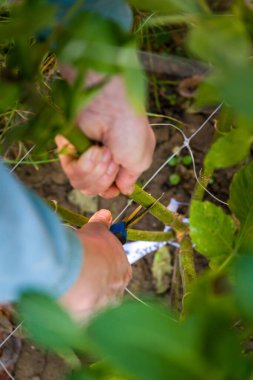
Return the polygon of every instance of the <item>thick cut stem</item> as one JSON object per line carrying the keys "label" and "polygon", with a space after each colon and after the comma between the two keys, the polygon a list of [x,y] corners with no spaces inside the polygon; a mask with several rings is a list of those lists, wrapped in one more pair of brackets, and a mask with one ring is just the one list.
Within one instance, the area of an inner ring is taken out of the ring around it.
{"label": "thick cut stem", "polygon": [[89,218],[74,212],[70,210],[59,205],[56,201],[50,201],[47,201],[48,205],[53,209],[64,222],[76,227],[81,227],[89,221]]}
{"label": "thick cut stem", "polygon": [[[171,240],[174,238],[174,234],[171,231],[167,232],[157,231],[143,231],[132,229],[127,229],[127,234],[128,240],[137,241],[146,241],[163,242]],[[49,206],[59,215],[64,222],[76,227],[81,227],[89,221],[89,218],[85,216],[79,214],[60,206],[57,202],[53,201],[48,201]]]}
{"label": "thick cut stem", "polygon": [[[180,236],[187,232],[188,228],[186,224],[179,218],[177,214],[170,211],[162,204],[158,202],[148,211],[154,216],[165,224],[170,226],[177,234],[178,239],[180,240]],[[144,207],[147,208],[156,202],[156,199],[150,195],[142,189],[136,184],[133,193],[129,197]]]}

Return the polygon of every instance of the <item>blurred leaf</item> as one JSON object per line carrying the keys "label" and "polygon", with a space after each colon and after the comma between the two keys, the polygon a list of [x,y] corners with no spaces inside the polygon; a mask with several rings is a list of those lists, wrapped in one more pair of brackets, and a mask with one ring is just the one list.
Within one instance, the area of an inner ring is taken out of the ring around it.
{"label": "blurred leaf", "polygon": [[168,246],[163,246],[165,247],[162,247],[155,253],[154,258],[152,265],[152,274],[155,281],[156,292],[159,294],[163,293],[169,288],[170,282],[168,275],[170,275],[172,271],[171,260],[170,252]]}
{"label": "blurred leaf", "polygon": [[249,318],[251,322],[251,327],[253,324],[253,280],[252,282],[253,274],[253,237],[252,233],[248,242],[244,242],[244,247],[240,251],[241,256],[237,258],[234,264],[235,278],[235,292],[238,305],[241,307],[245,315]]}
{"label": "blurred leaf", "polygon": [[105,84],[108,80],[108,78],[103,79],[97,83],[91,86],[84,87],[85,79],[84,75],[80,74],[73,83],[69,83],[64,80],[60,80],[54,81],[52,88],[52,97],[55,104],[60,107],[64,114],[66,122],[71,122],[75,123],[75,121],[80,111],[92,101],[100,91]]}
{"label": "blurred leaf", "polygon": [[232,253],[233,249],[234,236],[236,228],[231,217],[225,214],[222,209],[209,202],[205,202],[193,201],[191,205],[190,214],[190,235],[194,244],[196,245],[196,250],[207,257],[210,261],[210,267],[213,269],[217,269],[228,256]]}
{"label": "blurred leaf", "polygon": [[75,371],[66,379],[69,380],[133,380],[133,377],[125,376],[118,374],[118,372],[110,367],[104,362],[98,362],[88,367],[90,368],[83,368]]}
{"label": "blurred leaf", "polygon": [[205,373],[196,351],[195,342],[194,329],[184,329],[180,322],[173,321],[165,310],[154,306],[150,308],[144,306],[137,303],[127,302],[117,308],[109,310],[94,319],[88,329],[88,335],[95,350],[99,353],[106,356],[109,362],[121,370],[131,373],[139,379],[152,380],[156,379],[163,380],[173,379],[182,380],[191,380],[204,379]]}
{"label": "blurred leaf", "polygon": [[211,17],[207,17],[198,22],[197,26],[191,30],[188,39],[188,45],[192,52],[196,54],[200,58],[221,68],[224,72],[230,67],[238,67],[247,63],[250,52],[250,45],[244,26],[239,19],[234,16],[229,17],[220,15],[216,17],[212,15]]}
{"label": "blurred leaf", "polygon": [[102,380],[100,376],[99,378],[96,373],[94,373],[88,369],[84,368],[73,371],[67,378],[67,380]]}
{"label": "blurred leaf", "polygon": [[121,51],[118,59],[118,63],[121,69],[129,101],[135,107],[136,111],[142,114],[144,110],[146,99],[147,88],[146,78],[144,72],[141,68],[140,64],[138,60],[136,47],[134,40],[125,45]]}
{"label": "blurred leaf", "polygon": [[129,3],[134,6],[140,9],[143,9],[148,10],[153,12],[168,13],[177,13],[181,12],[192,13],[200,13],[202,9],[200,6],[198,1],[194,0],[186,0],[188,1],[182,0],[128,0]]}
{"label": "blurred leaf", "polygon": [[234,175],[230,189],[230,193],[229,204],[230,208],[235,215],[239,220],[241,224],[239,236],[239,240],[238,245],[242,242],[246,234],[248,234],[250,230],[252,235],[253,231],[253,161],[246,166],[242,168]]}
{"label": "blurred leaf", "polygon": [[216,85],[220,95],[236,113],[239,117],[243,117],[253,121],[253,111],[252,102],[253,74],[253,67],[250,65],[240,65],[239,61],[237,68],[237,64],[231,68],[224,66],[223,70],[223,75],[217,76]]}
{"label": "blurred leaf", "polygon": [[15,108],[16,104],[16,103],[19,99],[19,88],[13,84],[0,81],[1,94],[0,97],[0,112],[4,112],[9,109]]}
{"label": "blurred leaf", "polygon": [[205,166],[210,169],[226,168],[236,164],[244,159],[249,155],[250,151],[250,147],[253,140],[253,135],[247,130],[242,127],[240,128],[234,129],[227,133],[223,136],[213,143],[205,158]]}
{"label": "blurred leaf", "polygon": [[115,73],[117,70],[117,58],[123,44],[129,40],[129,35],[121,30],[121,28],[115,23],[90,13],[83,13],[73,19],[70,24],[63,31],[56,49],[57,55],[61,62],[73,65],[83,70],[85,68],[91,68],[100,72],[107,73]]}
{"label": "blurred leaf", "polygon": [[218,15],[220,16],[203,19],[198,24],[190,33],[188,39],[188,46],[192,52],[205,61],[214,65],[214,69],[210,77],[201,85],[199,90],[197,104],[201,105],[210,103],[213,104],[219,100],[225,101],[233,108],[237,115],[253,120],[253,109],[251,100],[252,96],[253,78],[253,69],[249,62],[250,50],[250,43],[244,26],[240,19],[234,15],[230,17]]}
{"label": "blurred leaf", "polygon": [[84,345],[84,334],[82,330],[58,304],[52,298],[45,294],[37,293],[26,293],[21,298],[18,304],[18,310],[20,319],[23,320],[23,325],[29,336],[31,338],[38,344],[44,348],[59,352],[67,352],[73,349],[81,350]]}
{"label": "blurred leaf", "polygon": [[196,95],[195,103],[196,107],[200,107],[214,105],[218,103],[223,101],[220,94],[219,93],[215,79],[212,75],[207,76],[204,80],[199,86],[197,90]]}
{"label": "blurred leaf", "polygon": [[24,0],[20,5],[17,1],[10,9],[10,22],[6,23],[0,23],[0,40],[27,40],[28,43],[28,38],[35,37],[38,32],[47,27],[52,27],[55,23],[55,12],[56,8],[44,1],[40,0],[35,1],[31,0]]}
{"label": "blurred leaf", "polygon": [[192,22],[194,15],[188,14],[172,14],[168,15],[164,14],[166,15],[161,15],[150,17],[147,21],[143,26],[144,28],[148,28],[154,26],[166,26],[169,24],[179,24],[183,23]]}

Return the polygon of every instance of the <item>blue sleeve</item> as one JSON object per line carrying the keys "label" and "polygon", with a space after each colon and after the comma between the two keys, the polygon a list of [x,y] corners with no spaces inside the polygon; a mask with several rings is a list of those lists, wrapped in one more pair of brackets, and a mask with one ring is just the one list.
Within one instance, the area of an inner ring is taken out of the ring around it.
{"label": "blue sleeve", "polygon": [[25,188],[14,176],[10,175],[7,168],[0,162],[0,201],[1,205],[0,222],[0,304],[17,300],[22,292],[30,289],[47,292],[56,297],[58,297],[66,292],[72,285],[79,275],[83,258],[81,243],[72,231],[64,228],[54,213],[34,194]]}
{"label": "blue sleeve", "polygon": [[[96,13],[108,19],[110,19],[120,24],[123,29],[128,30],[132,27],[132,13],[130,8],[127,3],[123,0],[83,0],[84,5],[80,8],[85,11],[86,10]],[[59,18],[63,18],[70,8],[77,0],[48,0],[49,3],[59,6]]]}

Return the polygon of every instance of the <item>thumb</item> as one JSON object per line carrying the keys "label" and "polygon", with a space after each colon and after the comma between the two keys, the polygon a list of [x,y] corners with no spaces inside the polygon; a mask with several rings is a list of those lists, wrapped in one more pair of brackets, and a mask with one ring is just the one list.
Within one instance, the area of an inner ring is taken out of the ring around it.
{"label": "thumb", "polygon": [[116,180],[116,184],[119,190],[120,190],[122,194],[129,195],[133,192],[135,185],[136,180],[137,180],[139,175],[131,173],[126,169],[122,167],[121,167],[117,176]]}
{"label": "thumb", "polygon": [[97,223],[97,222],[105,224],[109,228],[112,222],[112,215],[110,211],[105,209],[102,209],[97,212],[89,219],[89,223]]}

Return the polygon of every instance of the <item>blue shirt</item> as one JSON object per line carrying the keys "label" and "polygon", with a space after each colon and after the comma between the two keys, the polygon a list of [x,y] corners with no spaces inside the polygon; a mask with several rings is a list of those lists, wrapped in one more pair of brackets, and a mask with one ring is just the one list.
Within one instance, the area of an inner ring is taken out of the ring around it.
{"label": "blue shirt", "polygon": [[63,294],[73,283],[79,274],[83,258],[83,256],[81,244],[73,232],[63,227],[63,226],[54,213],[42,200],[23,186],[14,175],[10,175],[8,169],[0,162],[0,202],[1,206],[0,223],[0,240],[1,244],[0,253],[1,257],[0,274],[0,302],[7,302],[16,300],[19,296],[21,292],[29,289],[45,291],[57,296]]}
{"label": "blue shirt", "polygon": [[[73,284],[79,275],[83,260],[83,250],[80,242],[73,231],[64,227],[54,213],[42,200],[29,190],[13,175],[9,174],[9,169],[0,162],[0,202],[1,206],[0,221],[0,304],[17,300],[22,292],[30,289],[47,292],[57,297],[65,293]],[[127,29],[131,24],[131,12],[127,5],[122,0],[85,0],[85,8],[98,13],[107,18],[119,21],[122,26]],[[59,11],[65,13],[75,0],[47,0],[52,3],[59,4]]]}
{"label": "blue shirt", "polygon": [[[122,0],[85,0],[81,10],[88,10],[108,19],[112,20],[120,24],[123,29],[127,30],[131,29],[132,22],[132,13],[128,5]],[[49,3],[59,5],[59,18],[62,18],[76,1],[74,0],[48,0]]]}

